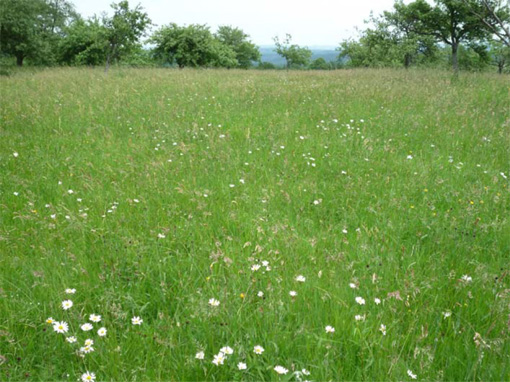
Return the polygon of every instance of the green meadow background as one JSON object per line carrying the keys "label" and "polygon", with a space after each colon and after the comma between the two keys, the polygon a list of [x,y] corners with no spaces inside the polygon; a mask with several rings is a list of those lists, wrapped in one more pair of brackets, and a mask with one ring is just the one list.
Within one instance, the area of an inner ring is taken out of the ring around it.
{"label": "green meadow background", "polygon": [[[101,69],[70,69],[20,71],[1,79],[0,172],[0,380],[75,380],[88,370],[99,380],[194,380],[411,380],[408,369],[420,380],[510,380],[510,360],[510,126],[509,77],[487,74],[462,74],[457,78],[441,71],[355,70],[320,72],[212,70],[113,69],[106,76]],[[213,365],[212,358],[225,345],[235,349],[222,366]],[[103,316],[93,332],[83,332],[80,328],[92,313]],[[67,335],[55,333],[47,318],[69,323]],[[95,351],[82,358],[77,352],[87,338],[93,338]],[[75,306],[64,312],[60,303],[70,298]],[[279,364],[290,371],[281,376],[272,369]],[[100,325],[108,329],[105,338],[95,334]],[[130,324],[135,315],[144,319],[140,327]],[[266,349],[261,356],[252,351],[256,344]],[[271,268],[250,269],[266,260]],[[207,304],[211,297],[221,301],[217,308]],[[79,339],[74,345],[64,341],[71,334]],[[237,370],[237,362],[246,362],[247,370]],[[66,295],[65,288],[76,288],[76,294]],[[310,376],[292,374],[305,368]],[[364,297],[366,305],[357,304],[355,298]],[[203,361],[194,357],[204,350]],[[378,329],[386,324],[386,336]],[[327,324],[336,330],[326,334]]]}

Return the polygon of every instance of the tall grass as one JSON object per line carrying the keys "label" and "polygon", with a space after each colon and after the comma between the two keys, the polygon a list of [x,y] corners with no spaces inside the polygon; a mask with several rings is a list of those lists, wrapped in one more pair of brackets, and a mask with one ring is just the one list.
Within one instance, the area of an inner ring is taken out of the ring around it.
{"label": "tall grass", "polygon": [[[510,380],[510,227],[509,218],[510,122],[508,77],[466,74],[453,81],[447,72],[372,70],[320,72],[269,72],[218,70],[117,69],[105,76],[102,70],[55,69],[1,78],[0,183],[0,374],[2,380],[75,380],[88,370],[100,380],[411,380],[500,380]],[[212,364],[213,356],[228,344],[234,351],[221,366]],[[92,332],[84,332],[79,328],[93,313],[103,316]],[[69,333],[57,335],[47,317],[70,324]],[[86,338],[94,339],[95,352],[83,355],[79,350]],[[70,298],[75,305],[64,311],[60,303]],[[290,371],[282,376],[273,370],[279,364]],[[105,338],[95,334],[99,326],[108,329]],[[134,315],[144,319],[141,325],[131,325]],[[77,336],[77,344],[66,343],[65,336]],[[256,344],[266,349],[261,355],[253,353]],[[238,361],[247,363],[247,370],[237,370]],[[212,297],[221,303],[216,307],[207,304]],[[76,288],[76,294],[66,295],[65,288]],[[292,374],[305,368],[311,375]],[[202,350],[204,360],[194,358]]]}

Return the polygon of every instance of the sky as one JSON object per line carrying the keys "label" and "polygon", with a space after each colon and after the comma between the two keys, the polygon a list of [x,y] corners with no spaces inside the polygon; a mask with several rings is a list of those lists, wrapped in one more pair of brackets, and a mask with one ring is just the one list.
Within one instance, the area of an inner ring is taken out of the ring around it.
{"label": "sky", "polygon": [[[394,0],[261,0],[254,1],[236,0],[130,0],[131,8],[140,3],[153,22],[159,26],[173,22],[180,25],[199,24],[207,24],[214,32],[219,25],[230,25],[241,29],[250,36],[251,41],[260,46],[273,44],[273,36],[279,36],[281,41],[287,32],[292,35],[292,43],[312,47],[320,46],[329,47],[337,47],[342,40],[357,36],[356,27],[364,28],[364,20],[368,19],[371,11],[376,15],[392,8]],[[89,17],[106,11],[111,14],[110,4],[114,0],[73,0],[77,10],[83,17]]]}

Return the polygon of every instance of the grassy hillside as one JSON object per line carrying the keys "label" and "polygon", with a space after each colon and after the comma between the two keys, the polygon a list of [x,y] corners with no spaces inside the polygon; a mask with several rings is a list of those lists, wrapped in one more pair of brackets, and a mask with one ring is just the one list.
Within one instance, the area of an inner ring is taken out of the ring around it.
{"label": "grassy hillside", "polygon": [[[106,77],[101,69],[53,69],[1,78],[0,177],[0,380],[75,380],[90,371],[99,380],[468,380],[510,380],[510,205],[509,201],[510,153],[509,78],[493,75],[462,75],[454,83],[447,72],[370,70],[319,72],[176,70],[112,70]],[[50,318],[67,323],[61,326],[45,322]]]}

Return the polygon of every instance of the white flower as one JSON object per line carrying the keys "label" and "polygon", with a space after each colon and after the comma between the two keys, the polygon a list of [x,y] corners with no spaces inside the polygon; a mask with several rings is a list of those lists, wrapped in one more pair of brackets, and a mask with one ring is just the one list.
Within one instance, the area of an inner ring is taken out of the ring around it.
{"label": "white flower", "polygon": [[55,320],[51,317],[49,317],[46,321],[46,323],[50,324],[54,324],[55,322]]}
{"label": "white flower", "polygon": [[408,376],[412,379],[417,379],[417,375],[412,372],[411,370],[407,370],[407,372]]}
{"label": "white flower", "polygon": [[357,285],[353,283],[350,283],[349,286],[351,289],[357,289]]}
{"label": "white flower", "polygon": [[91,345],[87,345],[85,346],[80,348],[80,352],[84,354],[86,354],[90,353],[94,351],[94,349]]}
{"label": "white flower", "polygon": [[246,370],[247,368],[247,367],[246,363],[240,362],[237,365],[238,369],[241,370]]}
{"label": "white flower", "polygon": [[443,313],[443,315],[445,319],[451,316],[452,315],[451,311],[447,311]]}
{"label": "white flower", "polygon": [[13,192],[13,194],[14,196],[18,196],[20,194],[17,192]]}
{"label": "white flower", "polygon": [[257,296],[262,298],[264,295],[265,294],[261,291],[260,290],[257,294]]}
{"label": "white flower", "polygon": [[96,323],[101,321],[101,316],[99,315],[92,314],[89,316],[89,320],[93,322],[97,322]]}
{"label": "white flower", "polygon": [[263,346],[257,345],[255,347],[254,345],[254,350],[253,350],[255,354],[260,355],[266,350],[262,347]]}
{"label": "white flower", "polygon": [[75,192],[71,189],[70,188],[67,192],[69,193],[67,194],[72,194]]}
{"label": "white flower", "polygon": [[315,205],[319,205],[321,202],[321,200],[314,200],[313,203]]}
{"label": "white flower", "polygon": [[366,316],[364,315],[356,315],[355,318],[356,321],[365,321]]}
{"label": "white flower", "polygon": [[66,294],[74,294],[76,291],[76,289],[67,288],[65,291]]}
{"label": "white flower", "polygon": [[68,325],[67,323],[62,321],[63,322],[56,322],[53,324],[53,328],[55,332],[60,333],[64,333],[68,332]]}
{"label": "white flower", "polygon": [[386,335],[386,326],[383,324],[381,324],[379,330],[383,333],[381,334]]}
{"label": "white flower", "polygon": [[66,340],[69,343],[75,343],[77,342],[77,338],[74,336],[69,336],[71,337],[67,337]]}
{"label": "white flower", "polygon": [[381,302],[382,301],[378,298],[375,298],[374,301],[376,305],[379,305]]}
{"label": "white flower", "polygon": [[97,334],[101,337],[106,336],[107,332],[106,328],[105,327],[101,327],[98,331]]}
{"label": "white flower", "polygon": [[234,353],[233,349],[228,346],[227,346],[220,348],[220,352],[224,354],[225,355],[230,355]]}
{"label": "white flower", "polygon": [[269,266],[269,261],[265,260],[264,260],[260,263],[262,263],[262,266],[267,267]]}
{"label": "white flower", "polygon": [[81,329],[84,331],[89,331],[93,329],[93,328],[92,324],[88,323],[84,323],[86,324],[81,325]]}
{"label": "white flower", "polygon": [[407,158],[408,160],[412,160],[413,158],[413,156],[412,155],[408,155]]}
{"label": "white flower", "polygon": [[285,368],[281,366],[275,366],[274,369],[278,374],[286,374],[288,373],[288,369]]}
{"label": "white flower", "polygon": [[251,266],[251,270],[253,271],[257,271],[259,270],[261,266],[259,264],[255,264]]}
{"label": "white flower", "polygon": [[197,352],[195,356],[196,359],[203,360],[205,356],[204,352],[202,351],[198,352]]}
{"label": "white flower", "polygon": [[289,294],[292,298],[293,297],[297,296],[297,292],[295,291],[290,291]]}
{"label": "white flower", "polygon": [[306,280],[306,279],[303,275],[299,275],[294,279],[298,282],[305,282]]}
{"label": "white flower", "polygon": [[472,278],[471,277],[467,275],[463,275],[461,278],[461,280],[462,280],[467,283],[472,282]]}
{"label": "white flower", "polygon": [[62,302],[62,307],[64,310],[68,310],[69,309],[73,306],[73,302],[70,300],[66,300]]}
{"label": "white flower", "polygon": [[211,298],[210,300],[209,298],[208,304],[211,306],[216,307],[220,305],[220,301],[216,300],[215,298]]}
{"label": "white flower", "polygon": [[85,372],[87,373],[82,374],[81,378],[82,382],[87,382],[94,381],[96,378],[95,374],[88,371]]}
{"label": "white flower", "polygon": [[307,375],[306,376],[310,375],[310,372],[306,369],[302,369],[301,371],[303,375]]}
{"label": "white flower", "polygon": [[347,229],[343,229],[342,232],[342,233],[347,234],[348,233]]}
{"label": "white flower", "polygon": [[18,152],[14,152],[13,155],[14,157],[18,157],[19,156]]}
{"label": "white flower", "polygon": [[211,362],[218,366],[219,365],[221,364],[222,366],[224,363],[225,357],[223,353],[221,353],[221,352],[216,355],[215,354],[213,361]]}
{"label": "white flower", "polygon": [[329,325],[325,327],[326,334],[327,333],[333,333],[335,332],[335,328]]}
{"label": "white flower", "polygon": [[364,299],[361,297],[356,297],[355,300],[358,304],[363,305],[365,305],[365,299]]}
{"label": "white flower", "polygon": [[139,318],[141,317],[136,316],[132,318],[131,321],[133,325],[141,325],[143,323],[143,319]]}
{"label": "white flower", "polygon": [[92,346],[94,343],[95,342],[91,339],[86,339],[84,343],[85,346]]}
{"label": "white flower", "polygon": [[157,234],[158,238],[163,239],[167,237],[163,234],[161,233],[160,233]]}
{"label": "white flower", "polygon": [[139,203],[139,200],[137,199],[132,200],[136,203]]}

